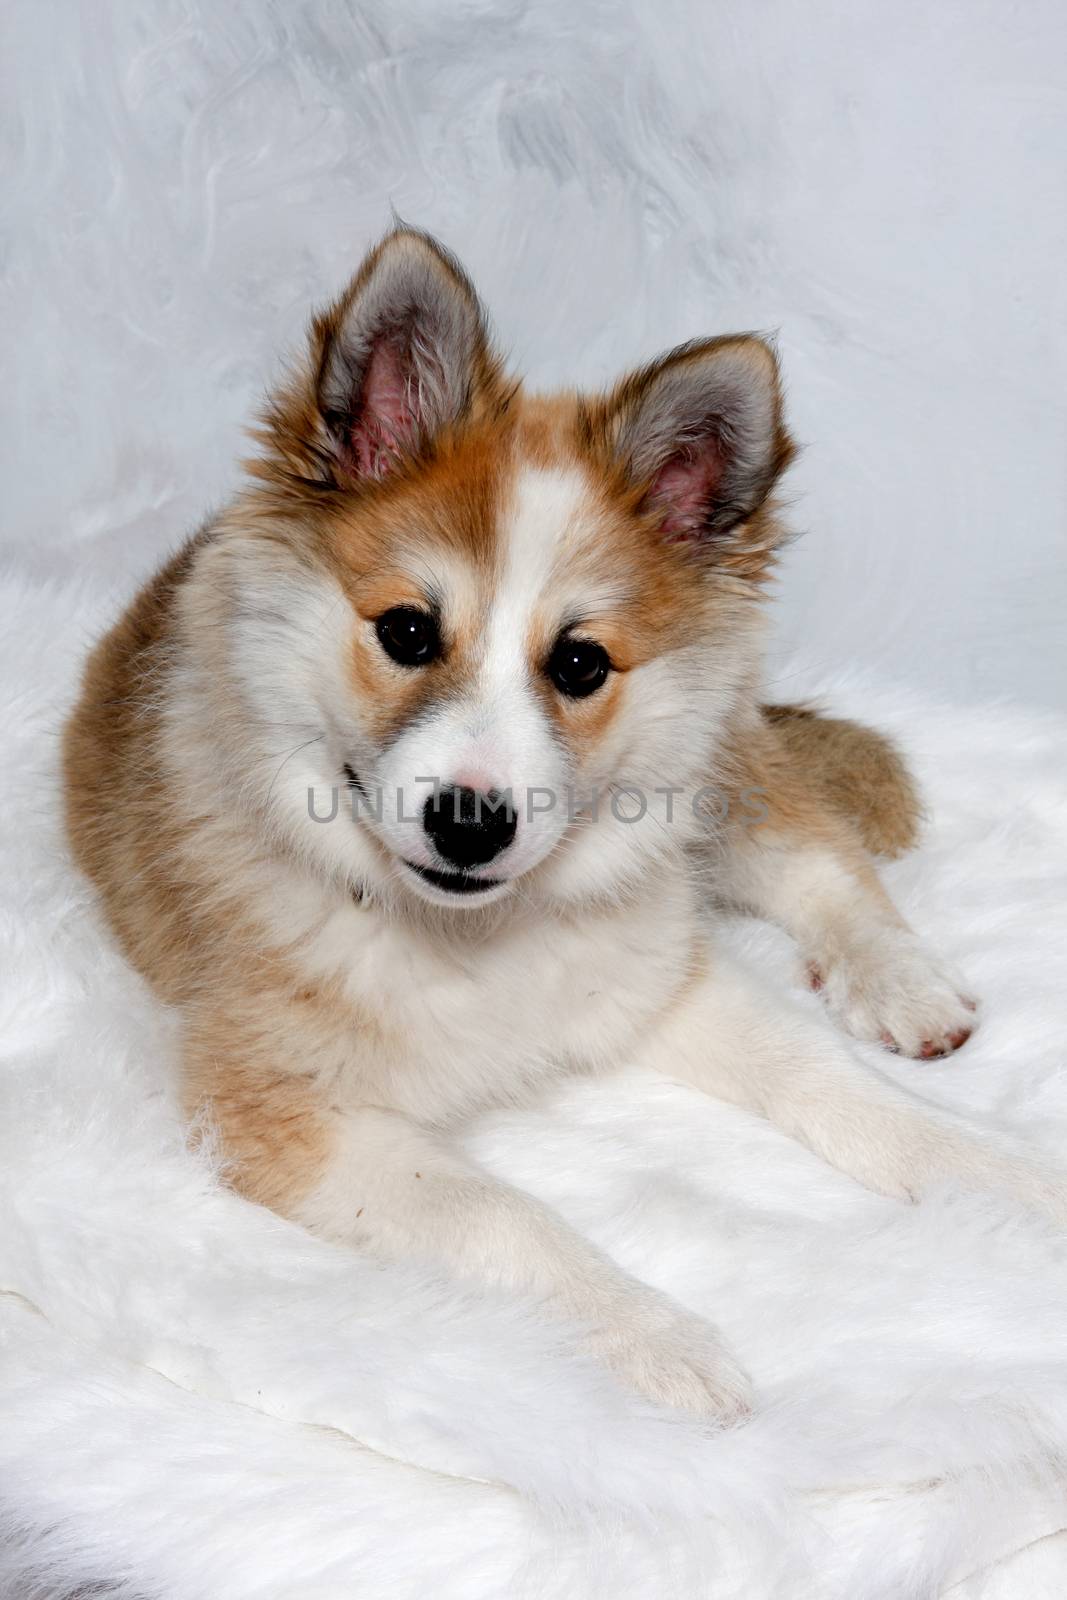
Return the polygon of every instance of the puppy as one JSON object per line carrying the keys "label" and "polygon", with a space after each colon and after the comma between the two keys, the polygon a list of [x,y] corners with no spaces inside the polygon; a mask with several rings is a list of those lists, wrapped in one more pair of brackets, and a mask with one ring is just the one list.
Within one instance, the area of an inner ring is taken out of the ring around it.
{"label": "puppy", "polygon": [[401,228],[373,250],[340,300],[313,321],[308,360],[268,405],[245,489],[150,582],[92,656],[64,741],[68,834],[127,955],[183,1019],[183,1096],[191,1117],[207,1109],[239,1191],[331,1240],[389,1259],[412,1257],[535,1296],[622,1379],[650,1399],[730,1422],[749,1406],[749,1381],[712,1326],[627,1275],[538,1202],[488,1177],[449,1144],[449,1131],[480,1107],[519,1101],[562,1076],[637,1064],[761,1114],[873,1190],[909,1198],[946,1179],[1002,1190],[1064,1221],[1067,1188],[1026,1154],[939,1115],[864,1068],[838,1038],[757,985],[712,948],[708,895],[778,921],[797,938],[813,982],[848,1031],[913,1056],[943,1055],[967,1039],[975,1011],[958,978],[909,930],[878,883],[869,852],[902,850],[913,840],[918,802],[898,756],[874,734],[797,709],[760,705],[761,598],[783,536],[771,495],[791,456],[774,353],[750,335],[694,341],[627,377],[606,395],[529,396],[502,371],[468,277],[432,238]]}

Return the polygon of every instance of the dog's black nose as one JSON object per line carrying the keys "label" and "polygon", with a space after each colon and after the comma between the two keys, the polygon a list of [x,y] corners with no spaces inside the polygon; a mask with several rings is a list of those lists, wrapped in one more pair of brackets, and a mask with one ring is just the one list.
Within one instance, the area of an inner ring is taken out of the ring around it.
{"label": "dog's black nose", "polygon": [[491,861],[511,843],[516,833],[517,819],[507,797],[493,791],[483,793],[470,788],[445,787],[426,801],[423,817],[424,828],[439,855],[456,868],[468,870]]}

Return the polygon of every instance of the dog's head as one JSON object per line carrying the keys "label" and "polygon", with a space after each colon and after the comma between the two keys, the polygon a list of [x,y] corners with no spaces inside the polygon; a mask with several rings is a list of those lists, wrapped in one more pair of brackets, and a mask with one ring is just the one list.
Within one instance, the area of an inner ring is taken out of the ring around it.
{"label": "dog's head", "polygon": [[232,602],[226,617],[232,685],[240,697],[274,820],[313,857],[377,892],[469,909],[516,894],[555,902],[619,891],[655,856],[683,845],[698,787],[709,780],[717,734],[753,685],[759,597],[779,536],[767,499],[790,455],[773,352],[756,337],[698,340],[641,369],[604,396],[529,397],[502,375],[473,287],[455,261],[427,236],[400,229],[373,251],[343,297],[313,323],[311,362],[270,405],[254,492],[238,505],[211,560]]}

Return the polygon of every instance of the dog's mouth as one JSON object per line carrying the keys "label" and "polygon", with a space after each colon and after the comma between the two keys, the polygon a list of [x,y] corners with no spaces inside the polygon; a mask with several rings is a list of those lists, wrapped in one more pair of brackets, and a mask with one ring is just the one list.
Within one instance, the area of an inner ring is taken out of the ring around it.
{"label": "dog's mouth", "polygon": [[489,892],[500,887],[504,879],[476,878],[464,872],[448,872],[422,866],[405,859],[404,864],[424,881],[436,889],[451,894],[470,896]]}
{"label": "dog's mouth", "polygon": [[[443,870],[419,864],[399,856],[400,863],[431,888],[441,894],[472,899],[487,895],[505,886],[507,880],[500,878],[478,877],[469,872]],[[342,769],[348,788],[366,800],[366,791],[357,773],[350,764],[345,763]]]}

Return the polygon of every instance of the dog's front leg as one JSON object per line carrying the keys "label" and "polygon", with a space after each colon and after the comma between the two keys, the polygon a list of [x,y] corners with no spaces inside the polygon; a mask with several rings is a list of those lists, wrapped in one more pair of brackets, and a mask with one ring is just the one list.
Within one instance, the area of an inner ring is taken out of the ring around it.
{"label": "dog's front leg", "polygon": [[821,817],[824,838],[816,845],[772,821],[748,831],[735,827],[716,877],[721,896],[782,926],[796,939],[806,961],[808,980],[848,1032],[906,1055],[927,1059],[948,1054],[967,1040],[975,1023],[975,1002],[967,996],[965,980],[906,924],[844,823]]}
{"label": "dog's front leg", "polygon": [[925,1105],[859,1061],[836,1036],[798,1008],[759,987],[745,970],[726,958],[714,956],[707,972],[687,991],[639,1052],[638,1063],[757,1113],[869,1188],[895,1197],[915,1199],[940,1184],[953,1181],[973,1190],[997,1190],[1067,1226],[1067,1175],[1036,1157],[1019,1141]]}
{"label": "dog's front leg", "polygon": [[975,1004],[964,979],[906,924],[877,876],[871,850],[895,855],[914,844],[919,814],[918,796],[902,760],[890,744],[870,729],[792,708],[766,710],[738,734],[728,765],[745,788],[708,838],[709,853],[704,865],[716,898],[779,924],[798,941],[810,981],[846,1031],[908,1056],[926,1058],[947,1054],[961,1045],[975,1026]]}
{"label": "dog's front leg", "polygon": [[262,1073],[246,1085],[260,1110],[279,1114],[260,1118],[250,1131],[243,1068],[231,1065],[226,1071],[226,1087],[209,1095],[206,1106],[232,1159],[230,1169],[235,1186],[326,1238],[393,1262],[418,1261],[485,1285],[497,1285],[532,1296],[551,1315],[580,1329],[583,1348],[648,1399],[725,1422],[737,1421],[748,1410],[750,1383],[712,1325],[631,1277],[534,1198],[500,1183],[465,1160],[440,1138],[396,1112],[372,1107],[338,1108],[306,1076],[278,1074],[269,1083],[278,1107],[263,1104]]}

